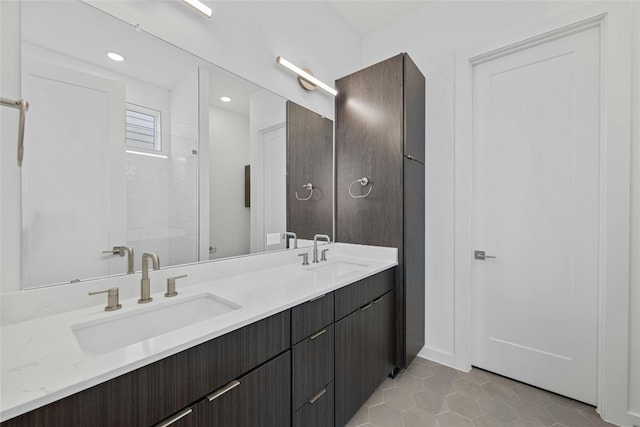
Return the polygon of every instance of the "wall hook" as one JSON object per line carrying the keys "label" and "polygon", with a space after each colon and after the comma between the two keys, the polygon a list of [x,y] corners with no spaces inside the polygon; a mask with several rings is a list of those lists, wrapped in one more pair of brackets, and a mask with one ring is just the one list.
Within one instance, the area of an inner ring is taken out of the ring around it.
{"label": "wall hook", "polygon": [[366,194],[360,195],[354,195],[352,192],[352,186],[357,183],[364,187],[365,186],[369,185],[369,179],[365,177],[363,177],[363,178],[355,180],[350,184],[348,191],[349,191],[349,195],[353,198],[363,198],[367,197],[370,193],[372,189],[372,186],[370,186]]}
{"label": "wall hook", "polygon": [[309,200],[312,196],[313,192],[313,188],[314,190],[312,183],[308,183],[301,186],[310,192],[306,198],[303,198],[299,197],[297,192],[295,192],[295,196],[297,200],[301,201],[305,201]]}

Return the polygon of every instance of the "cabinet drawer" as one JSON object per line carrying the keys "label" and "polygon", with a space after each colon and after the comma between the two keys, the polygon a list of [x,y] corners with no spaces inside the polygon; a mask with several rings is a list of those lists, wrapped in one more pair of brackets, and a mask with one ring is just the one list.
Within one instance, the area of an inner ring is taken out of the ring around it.
{"label": "cabinet drawer", "polygon": [[242,377],[229,383],[221,388],[210,393],[198,406],[200,426],[215,427],[231,426],[236,427],[286,427],[291,425],[291,396],[290,365],[291,361],[290,350]]}
{"label": "cabinet drawer", "polygon": [[198,404],[195,404],[176,413],[157,424],[153,427],[198,427],[199,423],[198,412]]}
{"label": "cabinet drawer", "polygon": [[334,294],[332,292],[320,297],[318,297],[292,308],[291,310],[292,332],[292,343],[296,343],[304,339],[333,322],[334,317]]}
{"label": "cabinet drawer", "polygon": [[299,408],[310,399],[325,385],[334,379],[334,326],[331,324],[293,347],[293,407],[294,411]]}
{"label": "cabinet drawer", "polygon": [[335,319],[336,321],[353,312],[359,308],[392,289],[394,289],[395,281],[396,267],[386,270],[375,275],[361,280],[350,285],[335,291]]}
{"label": "cabinet drawer", "polygon": [[334,425],[334,383],[331,382],[314,394],[313,398],[306,402],[304,406],[297,411],[293,416],[293,427],[329,427]]}

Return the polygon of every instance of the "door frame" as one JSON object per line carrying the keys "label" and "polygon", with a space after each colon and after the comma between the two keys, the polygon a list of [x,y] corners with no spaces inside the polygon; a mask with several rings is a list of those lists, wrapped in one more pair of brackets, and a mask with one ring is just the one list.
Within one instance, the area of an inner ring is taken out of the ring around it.
{"label": "door frame", "polygon": [[467,371],[471,369],[472,357],[471,340],[472,322],[471,277],[473,254],[471,226],[473,159],[472,155],[473,135],[473,69],[474,65],[586,29],[596,27],[600,29],[601,65],[600,194],[598,305],[598,349],[597,408],[602,417],[619,424],[633,424],[632,417],[628,410],[629,321],[630,141],[631,113],[630,109],[631,77],[631,2],[598,2],[577,9],[567,14],[502,37],[456,55],[455,62],[455,128],[454,299],[454,345],[455,367]]}

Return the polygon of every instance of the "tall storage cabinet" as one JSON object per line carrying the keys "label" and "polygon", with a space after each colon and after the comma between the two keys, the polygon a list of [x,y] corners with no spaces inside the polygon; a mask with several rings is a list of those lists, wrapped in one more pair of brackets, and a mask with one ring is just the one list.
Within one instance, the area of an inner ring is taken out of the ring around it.
{"label": "tall storage cabinet", "polygon": [[[340,242],[397,247],[399,251],[399,266],[396,275],[396,367],[407,367],[423,346],[425,334],[424,321],[425,285],[424,281],[425,191],[425,78],[407,54],[403,53],[337,80],[336,121],[336,241]],[[358,180],[366,177],[369,183],[363,186]]]}

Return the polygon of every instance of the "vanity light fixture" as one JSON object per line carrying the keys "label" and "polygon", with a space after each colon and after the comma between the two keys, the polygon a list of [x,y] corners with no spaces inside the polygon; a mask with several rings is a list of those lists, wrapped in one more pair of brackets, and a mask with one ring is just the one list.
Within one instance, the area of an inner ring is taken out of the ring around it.
{"label": "vanity light fixture", "polygon": [[276,57],[276,62],[281,65],[298,75],[298,80],[300,84],[304,89],[309,90],[314,90],[316,86],[320,87],[335,97],[337,94],[337,90],[324,83],[311,74],[310,70],[305,70],[298,67],[280,56]]}
{"label": "vanity light fixture", "polygon": [[168,157],[167,155],[157,154],[144,152],[132,150],[125,150],[125,153],[145,156],[158,158],[167,159]]}
{"label": "vanity light fixture", "polygon": [[186,3],[195,9],[209,18],[211,18],[213,15],[212,9],[204,4],[198,0],[182,0]]}
{"label": "vanity light fixture", "polygon": [[232,99],[230,97],[226,96],[222,96],[221,98],[220,96],[220,100],[226,103],[231,102]]}
{"label": "vanity light fixture", "polygon": [[122,55],[118,53],[111,51],[107,51],[106,54],[108,58],[116,62],[123,62],[125,59],[126,58]]}

